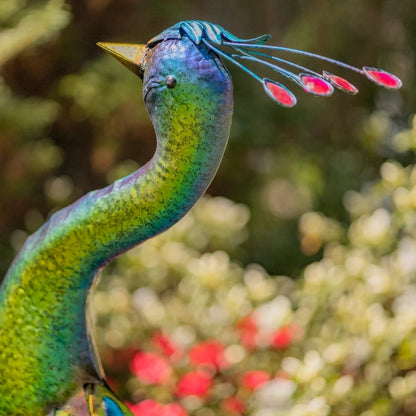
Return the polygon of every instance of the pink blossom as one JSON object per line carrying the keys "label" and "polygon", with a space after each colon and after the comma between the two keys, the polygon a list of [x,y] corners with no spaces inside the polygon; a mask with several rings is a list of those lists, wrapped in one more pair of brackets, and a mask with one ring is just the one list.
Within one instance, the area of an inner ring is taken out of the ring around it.
{"label": "pink blossom", "polygon": [[196,365],[204,365],[209,367],[213,367],[217,369],[223,368],[227,366],[227,364],[224,355],[224,349],[223,345],[219,342],[215,340],[208,341],[199,343],[190,349],[189,356],[190,362]]}
{"label": "pink blossom", "polygon": [[155,401],[150,399],[146,399],[136,404],[127,404],[130,409],[135,416],[189,416],[183,407],[176,403],[172,403],[164,405]]}
{"label": "pink blossom", "polygon": [[256,348],[256,339],[258,331],[258,326],[253,316],[249,315],[237,322],[237,327],[240,333],[240,339],[243,346],[249,350],[252,350]]}
{"label": "pink blossom", "polygon": [[276,331],[271,335],[271,341],[270,345],[277,349],[284,349],[288,347],[291,343],[301,335],[301,328],[294,324],[283,326]]}
{"label": "pink blossom", "polygon": [[242,375],[241,382],[243,386],[251,390],[255,390],[265,383],[269,381],[270,380],[270,376],[268,372],[261,370],[251,370],[246,372]]}
{"label": "pink blossom", "polygon": [[174,343],[168,336],[160,332],[155,332],[152,338],[153,343],[168,357],[171,359],[179,358],[181,354],[181,350],[179,346]]}
{"label": "pink blossom", "polygon": [[169,379],[172,373],[172,369],[166,359],[156,354],[148,352],[138,352],[134,357],[130,364],[131,370],[140,381],[145,384],[163,384]]}
{"label": "pink blossom", "polygon": [[192,395],[204,398],[207,396],[212,385],[212,379],[210,375],[205,372],[201,371],[193,371],[184,375],[178,382],[177,387],[176,394],[181,397]]}
{"label": "pink blossom", "polygon": [[242,414],[245,410],[245,406],[244,402],[240,399],[234,396],[232,396],[227,398],[222,401],[221,405],[223,409],[226,413],[235,414]]}
{"label": "pink blossom", "polygon": [[160,416],[163,412],[163,405],[155,401],[150,399],[146,399],[136,404],[130,405],[132,404],[128,404],[128,406],[132,412],[135,416]]}
{"label": "pink blossom", "polygon": [[163,416],[186,416],[188,415],[185,409],[180,405],[176,403],[165,404],[163,411]]}

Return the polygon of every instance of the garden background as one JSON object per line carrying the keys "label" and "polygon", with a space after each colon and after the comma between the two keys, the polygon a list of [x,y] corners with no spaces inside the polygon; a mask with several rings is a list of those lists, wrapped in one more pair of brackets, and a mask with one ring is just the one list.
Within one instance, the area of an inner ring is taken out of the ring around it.
{"label": "garden background", "polygon": [[[399,76],[405,85],[398,93],[380,89],[357,75],[338,70],[361,90],[355,97],[337,92],[329,99],[312,97],[293,87],[299,102],[291,111],[277,106],[264,93],[262,87],[237,68],[229,67],[234,81],[235,110],[230,142],[220,169],[206,197],[175,228],[121,257],[107,268],[92,301],[100,352],[111,384],[122,397],[132,403],[135,413],[211,416],[224,413],[285,416],[414,415],[416,411],[416,169],[413,164],[416,144],[415,89],[416,4],[414,0],[284,1],[169,1],[105,0],[69,1],[1,0],[0,9],[0,275],[4,275],[19,247],[54,211],[73,202],[88,191],[106,185],[146,163],[155,147],[153,130],[141,99],[141,81],[94,45],[99,41],[141,43],[180,20],[195,19],[211,21],[244,38],[271,32],[271,43],[315,52],[353,64],[381,67]],[[335,69],[302,57],[299,62],[318,69]]]}

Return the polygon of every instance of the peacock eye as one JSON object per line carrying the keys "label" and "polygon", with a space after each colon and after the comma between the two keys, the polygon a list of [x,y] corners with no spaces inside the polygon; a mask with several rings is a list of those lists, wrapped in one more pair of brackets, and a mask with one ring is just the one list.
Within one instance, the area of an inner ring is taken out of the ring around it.
{"label": "peacock eye", "polygon": [[168,75],[165,81],[165,85],[169,88],[173,88],[175,87],[177,82],[175,77],[171,75]]}

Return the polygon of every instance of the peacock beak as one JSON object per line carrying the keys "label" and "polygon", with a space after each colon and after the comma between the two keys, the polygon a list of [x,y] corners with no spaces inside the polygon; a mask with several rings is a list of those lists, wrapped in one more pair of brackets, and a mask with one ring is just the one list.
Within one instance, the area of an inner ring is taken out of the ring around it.
{"label": "peacock beak", "polygon": [[144,69],[143,65],[145,52],[146,50],[146,45],[138,44],[109,43],[105,42],[100,42],[96,44],[106,51],[110,53],[113,57],[119,61],[130,70],[141,78],[143,77],[143,73]]}

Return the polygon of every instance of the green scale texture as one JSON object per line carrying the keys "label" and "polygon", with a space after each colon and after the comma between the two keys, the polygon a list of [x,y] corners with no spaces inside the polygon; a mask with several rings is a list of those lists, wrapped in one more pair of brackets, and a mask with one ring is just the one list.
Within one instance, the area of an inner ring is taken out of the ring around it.
{"label": "green scale texture", "polygon": [[[9,270],[0,292],[0,416],[31,416],[54,415],[54,409],[62,409],[74,416],[85,416],[90,414],[86,403],[90,400],[98,400],[91,414],[106,415],[102,403],[110,397],[119,405],[121,415],[131,415],[130,411],[109,392],[89,338],[86,311],[89,291],[99,270],[114,257],[171,226],[189,210],[205,191],[215,174],[222,157],[228,139],[232,113],[232,85],[230,77],[219,58],[202,44],[197,45],[185,36],[180,39],[166,39],[150,46],[142,63],[145,104],[154,126],[157,138],[157,149],[151,161],[138,171],[106,188],[91,192],[72,205],[54,214],[48,222],[29,238]],[[84,394],[85,383],[101,388],[101,397],[108,397],[100,402],[96,393]],[[175,88],[167,88],[165,81],[171,74],[177,81]]]}

